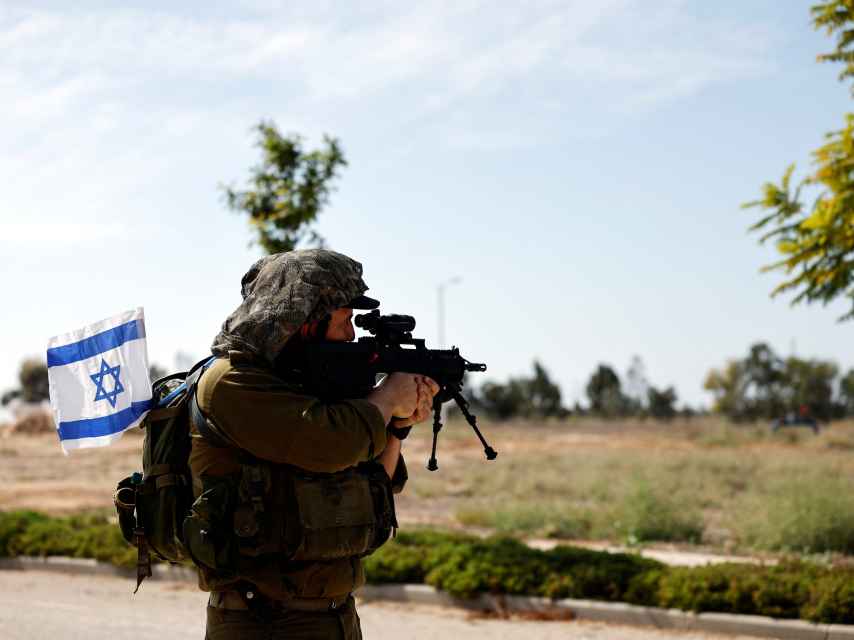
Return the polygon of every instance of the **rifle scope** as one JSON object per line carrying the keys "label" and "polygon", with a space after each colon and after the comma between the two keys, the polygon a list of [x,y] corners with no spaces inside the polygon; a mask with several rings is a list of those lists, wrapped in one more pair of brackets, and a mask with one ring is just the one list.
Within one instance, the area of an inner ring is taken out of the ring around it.
{"label": "rifle scope", "polygon": [[369,313],[361,314],[355,316],[355,325],[358,327],[368,331],[374,335],[380,334],[389,335],[394,335],[412,332],[416,326],[416,322],[414,316],[396,314],[384,315],[380,315],[378,310],[374,310]]}

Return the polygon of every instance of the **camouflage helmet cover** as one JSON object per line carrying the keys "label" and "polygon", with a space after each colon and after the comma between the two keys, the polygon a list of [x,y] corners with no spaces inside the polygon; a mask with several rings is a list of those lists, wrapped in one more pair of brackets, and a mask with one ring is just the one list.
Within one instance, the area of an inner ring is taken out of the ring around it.
{"label": "camouflage helmet cover", "polygon": [[305,323],[319,320],[332,311],[345,306],[368,289],[362,278],[362,264],[342,254],[324,249],[310,249],[274,254],[258,260],[241,279],[241,291],[243,301],[224,323],[211,348],[214,355],[225,356],[230,351],[240,351],[258,357],[271,364],[287,341]]}

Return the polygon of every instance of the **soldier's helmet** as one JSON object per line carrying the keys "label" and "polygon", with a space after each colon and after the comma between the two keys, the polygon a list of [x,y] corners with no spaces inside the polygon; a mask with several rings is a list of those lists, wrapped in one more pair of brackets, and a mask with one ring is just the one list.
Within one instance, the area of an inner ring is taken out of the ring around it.
{"label": "soldier's helmet", "polygon": [[254,263],[241,280],[241,293],[243,301],[224,323],[211,348],[214,355],[225,356],[230,351],[241,351],[272,364],[287,341],[303,324],[318,321],[335,309],[347,306],[355,308],[375,308],[379,302],[363,295],[368,288],[362,278],[362,264],[340,253],[322,249],[292,251],[267,256]]}

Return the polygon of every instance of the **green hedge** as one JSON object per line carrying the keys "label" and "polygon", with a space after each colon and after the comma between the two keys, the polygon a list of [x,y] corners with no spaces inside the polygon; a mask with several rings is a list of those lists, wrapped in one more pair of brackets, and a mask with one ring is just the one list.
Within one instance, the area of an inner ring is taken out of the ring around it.
{"label": "green hedge", "polygon": [[30,511],[14,511],[9,513],[0,512],[0,557],[31,556],[68,556],[78,558],[92,558],[123,567],[134,567],[136,563],[136,550],[128,545],[123,538],[117,524],[112,523],[106,514],[85,514],[62,518],[56,518]]}
{"label": "green hedge", "polygon": [[[430,531],[400,532],[396,538],[364,561],[370,583],[426,583],[462,598],[481,593],[530,595],[554,598],[585,598],[696,611],[711,611],[795,618],[827,623],[854,623],[854,568],[830,568],[792,560],[773,567],[741,564],[720,564],[694,568],[672,567],[632,554],[607,553],[563,546],[547,551],[536,550],[510,538],[486,538]],[[29,511],[0,512],[0,556],[65,556],[93,558],[127,568],[135,565],[136,551],[125,543],[117,527],[107,515],[95,514],[57,518]]]}

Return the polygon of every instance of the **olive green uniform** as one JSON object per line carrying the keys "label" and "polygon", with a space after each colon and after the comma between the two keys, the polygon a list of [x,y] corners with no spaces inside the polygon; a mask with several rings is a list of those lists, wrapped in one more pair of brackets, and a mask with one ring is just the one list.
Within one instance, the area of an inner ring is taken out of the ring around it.
{"label": "olive green uniform", "polygon": [[[364,399],[326,403],[304,393],[298,384],[285,381],[255,359],[232,350],[227,357],[217,359],[201,378],[196,395],[200,410],[233,447],[216,446],[193,431],[190,464],[196,496],[202,491],[202,478],[233,476],[240,473],[242,451],[256,458],[276,464],[291,465],[310,472],[335,473],[376,458],[386,446],[386,426],[379,408]],[[328,561],[278,564],[271,563],[242,578],[256,587],[259,594],[274,605],[274,610],[263,622],[244,605],[245,597],[238,598],[233,577],[227,579],[204,567],[200,567],[200,588],[214,592],[208,611],[208,638],[361,638],[358,620],[350,594],[365,583],[364,573],[359,557],[346,557]],[[399,493],[406,481],[406,468],[401,456],[392,481],[392,490]]]}

